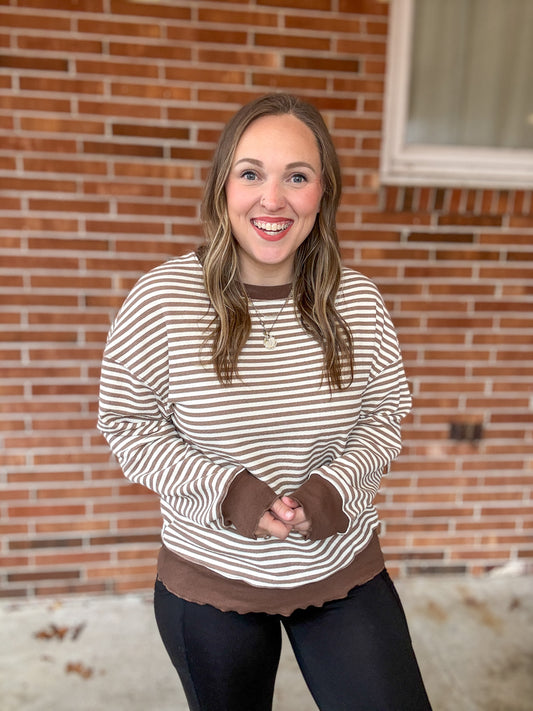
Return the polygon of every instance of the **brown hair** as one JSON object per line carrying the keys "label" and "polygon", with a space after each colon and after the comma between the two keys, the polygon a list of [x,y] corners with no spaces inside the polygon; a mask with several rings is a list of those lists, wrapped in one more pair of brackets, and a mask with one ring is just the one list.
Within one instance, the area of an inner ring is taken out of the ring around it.
{"label": "brown hair", "polygon": [[341,277],[341,264],[336,222],[336,215],[341,193],[341,178],[338,158],[330,135],[322,116],[315,107],[293,95],[280,93],[263,96],[242,107],[228,123],[222,133],[215,151],[202,202],[202,217],[207,243],[197,251],[203,266],[205,286],[215,313],[210,334],[211,360],[220,381],[229,384],[238,373],[238,357],[250,333],[251,324],[246,293],[239,277],[238,255],[228,215],[225,187],[237,146],[244,132],[253,121],[265,116],[291,114],[308,126],[315,136],[321,160],[323,193],[318,214],[311,232],[299,247],[295,255],[293,279],[293,299],[304,329],[321,345],[324,356],[324,373],[331,387],[342,389],[353,380],[353,363],[352,340],[349,328],[335,308],[335,300]]}

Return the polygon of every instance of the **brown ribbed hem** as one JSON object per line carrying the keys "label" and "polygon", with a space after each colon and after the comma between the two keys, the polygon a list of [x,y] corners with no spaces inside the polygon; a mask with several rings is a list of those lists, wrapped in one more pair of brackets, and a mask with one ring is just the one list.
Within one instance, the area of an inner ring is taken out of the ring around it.
{"label": "brown ribbed hem", "polygon": [[369,581],[382,571],[385,565],[378,537],[375,531],[368,545],[359,553],[351,564],[324,580],[289,589],[279,588],[257,588],[241,581],[226,578],[176,555],[163,545],[158,556],[158,576],[168,590],[181,598],[194,603],[211,605],[222,611],[235,611],[241,614],[252,612],[260,612],[288,616],[295,610],[314,606],[319,607],[328,601],[344,598],[353,587]]}

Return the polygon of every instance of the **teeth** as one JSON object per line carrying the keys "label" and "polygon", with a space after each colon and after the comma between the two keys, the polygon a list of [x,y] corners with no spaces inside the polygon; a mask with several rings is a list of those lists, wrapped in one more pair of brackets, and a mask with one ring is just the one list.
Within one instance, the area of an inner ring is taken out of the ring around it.
{"label": "teeth", "polygon": [[285,230],[289,226],[290,222],[280,223],[271,223],[263,221],[253,220],[254,225],[260,229],[270,232],[279,232]]}

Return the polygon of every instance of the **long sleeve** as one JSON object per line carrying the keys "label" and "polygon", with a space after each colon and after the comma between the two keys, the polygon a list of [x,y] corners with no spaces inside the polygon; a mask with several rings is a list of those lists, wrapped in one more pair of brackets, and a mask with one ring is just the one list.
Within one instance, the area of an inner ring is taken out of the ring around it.
{"label": "long sleeve", "polygon": [[[172,301],[172,292],[167,283],[162,290],[159,274],[161,270],[157,269],[139,280],[122,307],[109,333],[102,364],[100,390],[98,428],[104,436],[127,478],[154,491],[172,507],[179,508],[179,515],[202,525],[221,519],[221,504],[232,480],[244,468],[237,462],[220,462],[197,448],[181,434],[172,415],[169,399],[169,329],[168,303]],[[200,302],[196,293],[190,303]],[[205,311],[205,303],[201,302],[199,308]],[[185,299],[181,293],[177,303]]]}
{"label": "long sleeve", "polygon": [[313,471],[312,475],[321,477],[336,488],[342,499],[344,511],[350,519],[358,517],[364,509],[371,505],[380,486],[382,475],[401,451],[401,422],[411,409],[411,399],[396,334],[381,298],[376,305],[375,353],[367,383],[362,395],[359,417],[348,437],[342,454],[327,464]]}
{"label": "long sleeve", "polygon": [[198,451],[181,437],[165,409],[160,397],[147,384],[142,382],[119,363],[104,359],[102,369],[98,426],[116,457],[126,477],[132,481],[143,485],[165,498],[180,497],[180,513],[194,521],[205,524],[221,516],[221,505],[231,481],[243,468],[239,464],[220,466]]}
{"label": "long sleeve", "polygon": [[[346,530],[349,520],[357,516],[373,501],[381,483],[382,475],[401,450],[400,423],[409,410],[410,396],[401,385],[397,390],[397,402],[391,392],[377,410],[361,417],[351,434],[343,454],[311,474],[308,480],[291,494],[303,506],[311,521],[310,540],[318,540]],[[379,383],[373,384],[379,391]],[[384,374],[384,383],[387,379]]]}

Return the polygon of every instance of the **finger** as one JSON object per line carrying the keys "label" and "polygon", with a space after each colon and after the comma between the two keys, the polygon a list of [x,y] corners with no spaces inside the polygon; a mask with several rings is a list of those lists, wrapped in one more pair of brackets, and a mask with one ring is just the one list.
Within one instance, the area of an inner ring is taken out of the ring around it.
{"label": "finger", "polygon": [[284,540],[289,534],[291,530],[291,525],[286,524],[274,517],[270,511],[266,511],[259,521],[259,523],[255,533],[257,537],[273,536],[279,539]]}
{"label": "finger", "polygon": [[276,519],[274,519],[269,527],[270,535],[281,540],[285,540],[291,531],[291,527]]}
{"label": "finger", "polygon": [[297,508],[293,509],[294,513],[294,518],[292,522],[292,526],[293,530],[303,535],[305,535],[310,531],[311,527],[311,522],[306,513],[303,507],[300,504]]}
{"label": "finger", "polygon": [[289,496],[281,496],[281,501],[286,505],[292,509],[294,509],[300,507],[301,505],[298,501]]}
{"label": "finger", "polygon": [[305,512],[303,508],[301,506],[296,509],[292,510],[294,511],[294,517],[292,523],[293,526],[295,526],[303,523],[308,520]]}
{"label": "finger", "polygon": [[292,522],[294,518],[294,509],[287,505],[282,500],[278,498],[273,503],[270,510],[274,516],[278,519],[282,521]]}

